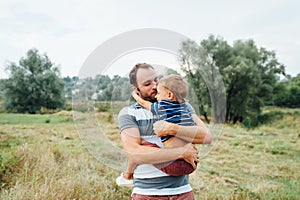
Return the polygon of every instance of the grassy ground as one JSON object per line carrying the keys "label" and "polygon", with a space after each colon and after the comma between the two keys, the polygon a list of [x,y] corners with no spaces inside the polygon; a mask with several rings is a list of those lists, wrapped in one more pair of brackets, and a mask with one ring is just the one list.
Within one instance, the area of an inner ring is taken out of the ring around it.
{"label": "grassy ground", "polygon": [[[52,115],[29,115],[0,113],[0,199],[110,199],[121,200],[130,198],[131,189],[118,187],[115,183],[115,179],[121,172],[112,169],[92,156],[80,139],[74,125],[72,116],[70,112],[63,111]],[[194,189],[196,199],[299,199],[300,193],[300,110],[290,109],[280,110],[284,113],[284,117],[269,124],[250,130],[245,129],[240,126],[232,126],[226,125],[223,132],[216,145],[209,155],[203,158],[197,170],[190,177],[191,184]],[[97,114],[109,138],[115,144],[120,144],[119,133],[115,122],[111,115],[102,114]]]}

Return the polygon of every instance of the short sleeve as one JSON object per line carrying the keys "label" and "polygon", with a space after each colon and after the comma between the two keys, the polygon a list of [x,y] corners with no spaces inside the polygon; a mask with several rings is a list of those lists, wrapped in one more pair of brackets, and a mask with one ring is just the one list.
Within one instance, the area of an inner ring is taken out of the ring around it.
{"label": "short sleeve", "polygon": [[130,109],[132,108],[126,107],[122,109],[119,113],[118,118],[118,122],[120,131],[121,133],[124,129],[129,128],[135,127],[138,128],[138,125],[136,120],[134,116],[130,114]]}
{"label": "short sleeve", "polygon": [[191,114],[195,114],[196,113],[194,109],[191,105],[190,103],[186,102],[185,103],[185,104],[187,108],[187,109]]}
{"label": "short sleeve", "polygon": [[159,106],[159,102],[155,102],[151,104],[150,111],[153,115],[158,115]]}

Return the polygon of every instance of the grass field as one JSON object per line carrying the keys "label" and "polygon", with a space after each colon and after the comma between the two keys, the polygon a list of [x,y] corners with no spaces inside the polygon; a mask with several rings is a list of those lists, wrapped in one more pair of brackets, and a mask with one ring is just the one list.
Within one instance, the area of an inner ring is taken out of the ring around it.
{"label": "grass field", "polygon": [[[92,156],[80,139],[74,124],[71,112],[63,111],[58,113],[49,115],[37,115],[0,113],[0,199],[98,199],[117,200],[130,199],[131,189],[118,187],[115,182],[115,178],[119,175],[120,171],[109,168],[106,164],[99,161]],[[284,114],[283,118],[250,130],[245,129],[238,125],[225,125],[223,132],[210,154],[202,159],[196,171],[190,177],[190,182],[194,190],[196,199],[300,199],[300,109],[281,109],[275,108]],[[120,145],[119,132],[115,120],[108,113],[96,113],[113,144]]]}

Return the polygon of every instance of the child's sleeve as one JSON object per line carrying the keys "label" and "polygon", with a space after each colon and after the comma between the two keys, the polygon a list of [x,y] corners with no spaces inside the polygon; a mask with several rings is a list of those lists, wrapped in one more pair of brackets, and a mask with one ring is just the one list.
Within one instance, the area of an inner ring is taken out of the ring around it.
{"label": "child's sleeve", "polygon": [[194,109],[191,105],[190,103],[186,102],[185,103],[185,104],[187,108],[187,109],[191,114],[195,114],[196,113]]}

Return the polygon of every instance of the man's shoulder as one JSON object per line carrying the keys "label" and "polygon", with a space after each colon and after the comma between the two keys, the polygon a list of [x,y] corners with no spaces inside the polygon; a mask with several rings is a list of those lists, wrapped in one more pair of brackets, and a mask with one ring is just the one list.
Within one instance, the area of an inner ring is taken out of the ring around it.
{"label": "man's shoulder", "polygon": [[136,114],[140,112],[143,112],[148,111],[142,107],[142,106],[137,103],[127,106],[124,106],[126,107],[122,108],[118,115],[120,116],[125,115],[129,115],[136,116]]}
{"label": "man's shoulder", "polygon": [[136,127],[138,128],[141,124],[147,124],[153,117],[153,115],[146,109],[137,104],[132,105],[124,107],[119,113],[118,116],[118,121],[120,128],[121,131],[125,129],[125,128]]}

